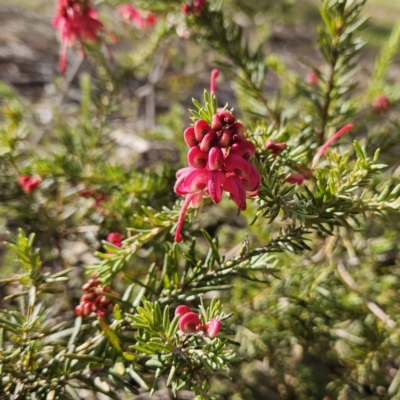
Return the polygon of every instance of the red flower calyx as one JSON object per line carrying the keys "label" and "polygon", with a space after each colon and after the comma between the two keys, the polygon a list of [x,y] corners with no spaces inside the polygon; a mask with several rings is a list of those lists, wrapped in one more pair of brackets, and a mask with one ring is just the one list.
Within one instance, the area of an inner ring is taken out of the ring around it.
{"label": "red flower calyx", "polygon": [[[257,169],[249,162],[254,155],[256,150],[255,145],[246,139],[244,127],[240,122],[236,122],[233,114],[226,109],[220,109],[212,116],[211,125],[206,121],[201,119],[184,131],[183,137],[189,148],[187,158],[189,167],[177,171],[177,179],[174,189],[177,195],[187,196],[179,216],[175,237],[176,242],[182,241],[181,230],[185,214],[189,206],[198,207],[201,203],[204,195],[208,195],[214,203],[219,203],[222,199],[222,192],[227,192],[240,210],[246,210],[246,196],[256,196],[260,185],[261,178]],[[211,92],[215,94],[216,90],[215,81],[218,75],[218,70],[214,69],[211,76]]]}

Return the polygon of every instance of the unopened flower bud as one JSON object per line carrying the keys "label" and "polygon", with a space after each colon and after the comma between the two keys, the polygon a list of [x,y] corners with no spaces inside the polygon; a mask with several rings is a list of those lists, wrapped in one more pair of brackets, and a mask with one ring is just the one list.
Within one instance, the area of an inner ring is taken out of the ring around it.
{"label": "unopened flower bud", "polygon": [[226,148],[230,146],[233,140],[233,131],[232,131],[229,129],[224,129],[218,141],[218,145],[222,148]]}
{"label": "unopened flower bud", "polygon": [[214,114],[212,117],[212,121],[211,128],[216,131],[220,131],[222,128],[224,124],[222,122],[220,118],[217,114]]}
{"label": "unopened flower bud", "polygon": [[174,312],[175,317],[177,315],[182,316],[187,313],[192,311],[191,310],[191,309],[185,305],[179,305],[175,310],[175,314]]}
{"label": "unopened flower bud", "polygon": [[232,131],[233,135],[233,140],[236,142],[241,141],[246,139],[245,133],[243,125],[239,122],[235,122],[228,128]]}
{"label": "unopened flower bud", "polygon": [[184,139],[186,143],[189,147],[193,147],[198,145],[199,142],[196,139],[195,134],[194,127],[188,127],[184,132]]}
{"label": "unopened flower bud", "polygon": [[208,169],[212,171],[220,169],[223,165],[224,161],[224,157],[221,148],[217,146],[215,146],[210,149],[210,151],[208,155]]}
{"label": "unopened flower bud", "polygon": [[207,163],[208,158],[208,154],[204,152],[203,153],[197,145],[196,147],[192,147],[189,151],[187,156],[187,160],[190,167],[201,169],[205,167]]}
{"label": "unopened flower bud", "polygon": [[201,142],[199,146],[200,150],[204,152],[208,153],[212,147],[216,144],[217,144],[217,134],[213,131],[211,131],[207,133]]}
{"label": "unopened flower bud", "polygon": [[378,97],[373,101],[372,106],[375,113],[379,114],[387,112],[390,106],[390,101],[387,96],[383,95],[382,95]]}
{"label": "unopened flower bud", "polygon": [[186,312],[179,320],[179,328],[182,332],[187,334],[196,332],[197,328],[201,323],[201,322],[197,314],[193,312]]}
{"label": "unopened flower bud", "polygon": [[229,125],[233,124],[235,121],[235,117],[230,112],[226,110],[221,110],[223,111],[218,111],[217,114],[222,124],[227,125],[225,124]]}
{"label": "unopened flower bud", "polygon": [[210,131],[211,131],[211,128],[206,121],[202,120],[198,120],[195,124],[194,129],[196,141],[201,142],[206,134]]}
{"label": "unopened flower bud", "polygon": [[307,76],[307,83],[310,85],[316,85],[318,83],[319,79],[319,77],[317,73],[313,70],[309,72]]}

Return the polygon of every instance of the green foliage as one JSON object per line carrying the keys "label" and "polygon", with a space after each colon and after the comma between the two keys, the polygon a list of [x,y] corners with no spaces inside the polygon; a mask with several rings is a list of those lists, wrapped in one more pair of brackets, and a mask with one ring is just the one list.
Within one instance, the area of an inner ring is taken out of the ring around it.
{"label": "green foliage", "polygon": [[[400,30],[396,24],[375,63],[373,75],[358,89],[360,55],[365,43],[359,34],[366,27],[365,0],[321,0],[317,43],[322,59],[319,65],[303,60],[318,79],[313,83],[303,81],[280,54],[270,54],[264,36],[258,36],[255,21],[265,17],[265,25],[289,10],[291,1],[242,5],[241,1],[207,2],[205,9],[182,14],[179,0],[135,2],[144,12],[158,12],[158,27],[142,31],[115,23],[133,50],[116,51],[114,64],[109,63],[97,44],[84,44],[90,60],[95,62],[91,73],[80,73],[73,100],[68,96],[73,77],[53,83],[56,94],[44,98],[53,119],[51,125],[40,122],[33,105],[0,82],[1,109],[0,132],[0,224],[11,234],[0,250],[0,399],[77,399],[100,393],[113,399],[130,398],[167,388],[173,397],[188,389],[194,399],[392,399],[400,398],[399,357],[399,286],[400,172],[398,154],[400,137],[395,110],[372,111],[370,101],[388,89],[387,72],[397,52]],[[247,198],[248,209],[240,214],[227,199],[216,205],[206,200],[200,209],[189,209],[182,231],[184,243],[172,242],[183,201],[173,191],[182,148],[186,150],[181,131],[190,118],[211,124],[221,95],[232,98],[231,87],[239,99],[247,138],[256,145],[255,165],[261,176],[260,188],[252,200]],[[184,115],[176,104],[167,74],[193,62],[199,72],[205,66],[205,49],[234,84],[214,93],[204,92],[204,104],[193,98],[194,109]],[[197,312],[201,322],[189,335],[181,331],[175,310],[181,304]],[[340,137],[336,148],[316,152],[338,129],[353,121],[354,128]],[[24,174],[41,178],[40,186],[25,190],[19,180]],[[221,330],[214,338],[207,337],[205,325],[212,319],[221,321]],[[188,31],[196,41],[178,42],[174,33]],[[98,3],[100,11],[120,4],[119,0]],[[265,146],[268,140],[282,145],[276,152]],[[162,106],[154,103],[154,93],[163,98]],[[90,274],[95,285],[83,284]],[[295,173],[303,184],[292,184]],[[107,235],[118,232],[120,241]],[[396,101],[396,84],[390,100]],[[144,118],[142,97],[146,97]],[[147,122],[156,111],[157,119]]]}

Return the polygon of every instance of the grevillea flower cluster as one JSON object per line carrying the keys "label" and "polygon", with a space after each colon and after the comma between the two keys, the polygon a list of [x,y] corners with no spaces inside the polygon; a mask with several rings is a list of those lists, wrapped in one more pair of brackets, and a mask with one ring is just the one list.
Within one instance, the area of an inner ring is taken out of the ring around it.
{"label": "grevillea flower cluster", "polygon": [[124,21],[128,23],[132,23],[139,29],[144,29],[155,26],[156,22],[156,16],[152,13],[143,14],[132,5],[121,5],[117,10],[118,14],[122,17]]}
{"label": "grevillea flower cluster", "polygon": [[23,175],[18,179],[18,183],[22,189],[25,193],[29,194],[39,186],[41,181],[41,178],[37,176],[38,177],[32,177],[28,175]]}
{"label": "grevillea flower cluster", "polygon": [[181,305],[176,308],[175,312],[175,316],[179,314],[179,319],[178,324],[181,331],[186,334],[190,334],[198,332],[203,332],[205,336],[209,338],[213,338],[217,336],[220,330],[221,324],[220,320],[215,318],[211,319],[203,325],[198,314],[192,312],[190,308],[184,305]]}
{"label": "grevillea flower cluster", "polygon": [[[184,131],[184,139],[189,148],[187,159],[189,167],[177,171],[177,179],[174,190],[179,195],[185,195],[186,198],[179,217],[175,238],[175,242],[180,242],[182,237],[180,232],[185,214],[189,205],[196,207],[200,205],[205,194],[209,196],[214,203],[220,203],[223,191],[229,193],[231,198],[241,211],[246,209],[246,196],[253,196],[257,195],[261,179],[258,170],[249,162],[256,152],[255,145],[246,138],[244,127],[230,112],[224,109],[220,109],[212,117],[211,126],[203,119],[198,120],[195,124]],[[214,69],[212,77],[211,91],[215,93],[215,81],[218,71]]]}
{"label": "grevillea flower cluster", "polygon": [[99,21],[97,11],[93,8],[91,0],[58,0],[56,14],[53,19],[53,25],[59,32],[61,44],[59,67],[61,72],[65,72],[66,68],[66,56],[68,48],[77,42],[80,44],[82,55],[85,56],[85,52],[83,44],[84,40],[95,42],[100,41],[99,33],[103,28],[103,24]]}
{"label": "grevillea flower cluster", "polygon": [[98,317],[104,318],[107,314],[112,311],[113,307],[112,299],[104,295],[104,293],[110,293],[115,296],[120,296],[116,293],[113,293],[110,287],[101,287],[102,283],[98,280],[96,275],[93,275],[91,279],[87,283],[82,286],[83,291],[86,292],[80,299],[80,303],[75,309],[76,315],[85,317],[92,314]]}

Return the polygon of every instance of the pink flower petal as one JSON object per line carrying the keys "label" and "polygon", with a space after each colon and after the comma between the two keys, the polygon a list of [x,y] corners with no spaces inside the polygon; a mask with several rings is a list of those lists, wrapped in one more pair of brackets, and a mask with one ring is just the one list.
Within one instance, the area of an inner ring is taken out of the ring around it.
{"label": "pink flower petal", "polygon": [[239,208],[241,210],[246,210],[246,192],[240,179],[236,175],[228,176],[223,186],[223,190],[229,192],[231,198],[234,202]]}
{"label": "pink flower petal", "polygon": [[225,174],[220,171],[210,171],[208,177],[208,193],[210,197],[214,203],[218,203],[221,201],[222,197],[222,186],[226,180],[226,178]]}
{"label": "pink flower petal", "polygon": [[211,338],[213,338],[217,336],[220,330],[221,324],[220,320],[216,319],[212,318],[214,319],[210,319],[205,325],[205,336]]}
{"label": "pink flower petal", "polygon": [[240,156],[235,154],[229,154],[227,158],[225,160],[225,168],[227,172],[234,172],[240,177],[247,177],[250,173],[250,163]]}

